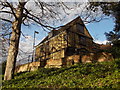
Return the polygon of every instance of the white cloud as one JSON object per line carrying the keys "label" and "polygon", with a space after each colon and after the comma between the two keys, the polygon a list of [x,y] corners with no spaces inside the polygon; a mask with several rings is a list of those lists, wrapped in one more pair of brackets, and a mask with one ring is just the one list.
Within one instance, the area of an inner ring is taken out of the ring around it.
{"label": "white cloud", "polygon": [[[30,36],[26,36],[26,38],[22,38],[20,41],[19,46],[19,52],[17,57],[17,61],[21,61],[19,62],[22,63],[22,64],[28,62],[28,58],[30,61],[32,57],[33,47],[33,42],[34,38]],[[35,43],[37,44],[41,41],[40,40],[35,39]],[[30,54],[30,58],[29,56]]]}
{"label": "white cloud", "polygon": [[105,41],[96,40],[93,42],[100,44],[106,44],[108,42],[110,41],[104,40]]}

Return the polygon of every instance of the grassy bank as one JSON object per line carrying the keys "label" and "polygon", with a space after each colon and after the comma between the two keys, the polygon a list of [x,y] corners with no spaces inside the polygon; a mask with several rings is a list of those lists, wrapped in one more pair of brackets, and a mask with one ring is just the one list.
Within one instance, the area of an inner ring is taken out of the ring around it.
{"label": "grassy bank", "polygon": [[117,59],[117,60],[109,62],[96,63],[80,64],[74,65],[70,67],[67,67],[59,69],[55,69],[51,68],[52,69],[46,69],[42,68],[36,71],[32,72],[20,73],[15,75],[15,79],[8,81],[3,81],[3,88],[120,88],[120,59]]}

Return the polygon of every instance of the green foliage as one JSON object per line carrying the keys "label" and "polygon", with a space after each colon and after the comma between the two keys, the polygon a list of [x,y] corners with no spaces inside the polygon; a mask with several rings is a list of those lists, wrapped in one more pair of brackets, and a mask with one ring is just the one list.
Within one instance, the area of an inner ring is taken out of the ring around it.
{"label": "green foliage", "polygon": [[114,57],[116,58],[120,58],[120,48],[118,47],[113,47],[111,50]]}
{"label": "green foliage", "polygon": [[112,47],[108,49],[104,50],[103,51],[103,52],[107,52],[112,53],[113,57],[116,58],[120,58],[120,40],[116,40],[115,42],[114,40]]}
{"label": "green foliage", "polygon": [[112,53],[113,57],[116,58],[120,58],[120,40],[117,40],[113,42],[113,44],[112,48],[111,48],[107,50],[104,51],[111,53]]}
{"label": "green foliage", "polygon": [[3,88],[120,88],[120,59],[116,59],[116,60],[110,62],[94,63],[81,64],[81,63],[68,67],[66,67],[58,69],[51,68],[51,69],[40,68],[39,70],[32,72],[26,72],[18,74],[15,75],[15,79],[13,79],[9,81],[3,81]]}

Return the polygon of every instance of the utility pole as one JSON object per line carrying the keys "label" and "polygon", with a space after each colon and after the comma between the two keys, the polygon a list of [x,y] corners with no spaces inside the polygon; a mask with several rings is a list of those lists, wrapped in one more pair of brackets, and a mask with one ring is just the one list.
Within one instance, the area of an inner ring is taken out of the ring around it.
{"label": "utility pole", "polygon": [[33,49],[32,58],[32,62],[33,62],[35,58],[34,59],[35,55],[35,50],[34,52],[35,47],[34,49],[35,43],[35,34],[39,34],[39,32],[35,31],[34,32],[34,36],[33,45]]}

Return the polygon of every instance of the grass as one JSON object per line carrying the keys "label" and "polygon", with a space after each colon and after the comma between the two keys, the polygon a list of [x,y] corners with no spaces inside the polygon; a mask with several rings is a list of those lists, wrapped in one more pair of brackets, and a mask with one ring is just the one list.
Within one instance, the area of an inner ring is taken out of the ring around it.
{"label": "grass", "polygon": [[15,78],[9,81],[4,81],[2,82],[3,86],[2,87],[3,89],[8,88],[120,88],[120,59],[117,59],[117,60],[109,62],[95,63],[82,64],[78,64],[68,67],[66,67],[58,69],[53,68],[49,69],[41,68],[38,70],[33,72],[29,72],[19,73],[15,75]]}

